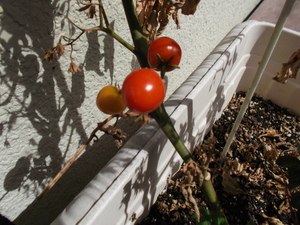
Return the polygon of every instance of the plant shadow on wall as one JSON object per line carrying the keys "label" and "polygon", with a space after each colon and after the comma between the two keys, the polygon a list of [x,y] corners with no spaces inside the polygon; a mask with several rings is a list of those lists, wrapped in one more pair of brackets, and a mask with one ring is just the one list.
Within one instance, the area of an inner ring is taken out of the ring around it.
{"label": "plant shadow on wall", "polygon": [[[0,123],[1,141],[3,145],[2,150],[2,158],[15,152],[17,158],[0,161],[7,163],[6,167],[10,168],[6,173],[2,183],[0,201],[5,201],[6,196],[15,191],[17,195],[21,193],[25,198],[33,193],[37,195],[57,173],[63,165],[75,132],[80,138],[78,146],[88,139],[78,108],[82,105],[85,95],[84,73],[80,72],[65,78],[58,62],[50,63],[42,60],[46,50],[53,46],[54,39],[51,33],[54,28],[54,16],[68,13],[70,5],[69,1],[21,1],[14,1],[2,0],[0,4],[3,10],[1,17],[1,37],[2,53],[1,65],[3,73],[0,78],[2,91],[0,100],[1,110],[7,115],[2,117]],[[66,179],[58,183],[59,188],[70,188],[76,168],[81,167],[82,177],[77,179],[76,186],[66,197],[69,201],[83,188],[96,173],[100,166],[95,162],[100,159],[101,151],[105,145],[101,144],[102,138],[100,138],[97,151],[88,151],[81,158],[66,175]],[[102,57],[99,51],[98,36],[94,32],[87,35],[89,47],[86,56],[100,61]],[[109,38],[104,38],[104,51],[110,51],[109,58],[106,58],[104,69],[109,72],[113,81],[113,41]],[[65,192],[70,190],[65,189],[61,191],[61,195],[57,194],[58,188],[53,188],[53,194],[56,190],[56,195],[49,193],[49,197],[40,203],[40,208],[63,197]],[[93,70],[98,74],[103,75],[99,68],[99,64],[89,65],[87,59],[86,66],[88,70]],[[112,150],[108,155],[118,151],[111,140]],[[61,142],[63,137],[68,139],[62,150]],[[38,203],[33,203],[27,210],[32,211]],[[83,166],[92,158],[96,161],[88,162],[90,166]],[[63,22],[61,29],[69,23]],[[24,220],[26,212],[19,219]],[[96,49],[90,46],[97,44]],[[56,211],[60,210],[65,206],[61,206]]]}

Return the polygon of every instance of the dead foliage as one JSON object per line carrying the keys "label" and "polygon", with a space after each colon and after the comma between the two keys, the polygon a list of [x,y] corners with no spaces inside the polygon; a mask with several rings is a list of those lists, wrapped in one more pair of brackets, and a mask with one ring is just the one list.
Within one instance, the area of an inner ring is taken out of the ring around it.
{"label": "dead foliage", "polygon": [[180,28],[179,13],[180,9],[182,14],[187,15],[192,15],[195,13],[198,4],[201,0],[136,0],[136,10],[139,21],[142,27],[144,33],[148,35],[149,42],[151,42],[163,33],[170,20],[174,21],[178,29]]}
{"label": "dead foliage", "polygon": [[188,204],[191,204],[193,209],[194,209],[197,219],[198,222],[200,222],[200,211],[197,204],[195,197],[194,198],[192,188],[196,185],[202,186],[202,183],[204,179],[202,172],[198,166],[197,162],[191,161],[190,162],[183,166],[183,172],[185,175],[185,177],[181,183],[180,187],[183,195]]}
{"label": "dead foliage", "polygon": [[[250,104],[226,159],[221,159],[220,155],[239,109],[244,100],[244,93],[238,93],[231,101],[219,120],[215,124],[210,134],[205,139],[203,143],[195,149],[195,158],[200,164],[208,166],[217,194],[228,220],[229,224],[247,224],[250,220],[257,224],[294,224],[295,215],[289,199],[291,194],[288,188],[287,171],[275,163],[279,156],[287,155],[300,158],[296,147],[300,142],[300,125],[299,116],[292,114],[287,110],[261,98],[254,96]],[[181,192],[180,185],[184,177],[183,169],[170,180],[166,192],[160,195],[156,204],[152,208],[150,215],[140,224],[197,224],[193,216],[195,213],[192,205],[187,204]],[[191,192],[200,208],[208,208],[203,194],[198,186],[194,185]]]}
{"label": "dead foliage", "polygon": [[278,82],[282,83],[286,83],[287,79],[292,78],[296,79],[298,71],[300,67],[300,49],[298,49],[291,55],[288,61],[288,62],[282,64],[282,66],[281,70],[273,79]]}

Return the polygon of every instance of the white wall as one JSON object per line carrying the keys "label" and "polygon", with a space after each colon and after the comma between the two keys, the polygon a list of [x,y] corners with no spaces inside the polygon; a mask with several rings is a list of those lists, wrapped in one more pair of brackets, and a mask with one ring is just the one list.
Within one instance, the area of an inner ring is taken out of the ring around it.
{"label": "white wall", "polygon": [[[118,83],[121,85],[124,78],[129,72],[138,67],[136,59],[123,47],[102,33],[92,32],[83,35],[74,47],[74,60],[84,71],[73,75],[67,73],[69,61],[67,55],[57,62],[50,63],[42,60],[45,50],[54,47],[60,34],[70,35],[77,31],[64,19],[65,14],[83,29],[96,25],[99,21],[89,20],[75,9],[79,8],[78,1],[57,0],[47,1],[34,0],[30,1],[22,1],[0,0],[1,25],[0,30],[0,80],[0,147],[0,213],[20,224],[34,224],[37,218],[47,224],[63,209],[114,154],[117,150],[111,137],[101,136],[100,141],[88,149],[46,197],[42,202],[33,201],[61,167],[87,139],[97,122],[107,118],[95,107],[95,97],[100,88],[105,85]],[[195,15],[191,16],[180,15],[181,29],[177,30],[175,24],[171,22],[164,34],[173,38],[182,46],[183,54],[181,69],[173,72],[168,76],[168,97],[187,78],[233,26],[243,21],[260,0],[202,0]],[[111,24],[124,39],[131,41],[123,13],[120,0],[104,2]],[[128,131],[129,135],[137,129],[135,125]]]}

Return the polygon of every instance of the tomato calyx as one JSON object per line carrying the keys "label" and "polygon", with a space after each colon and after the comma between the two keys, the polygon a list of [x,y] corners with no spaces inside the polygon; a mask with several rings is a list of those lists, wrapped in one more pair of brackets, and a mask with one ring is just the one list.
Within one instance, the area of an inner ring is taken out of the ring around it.
{"label": "tomato calyx", "polygon": [[170,64],[174,58],[174,56],[171,56],[168,60],[164,61],[158,53],[156,53],[157,60],[159,63],[154,69],[156,70],[161,69],[163,70],[164,69],[168,71],[175,70],[173,69],[178,69],[181,68],[177,65],[170,65]]}
{"label": "tomato calyx", "polygon": [[178,66],[180,63],[182,52],[180,47],[178,43],[174,40],[168,37],[161,37],[156,39],[149,45],[147,54],[148,60],[150,67],[157,71],[160,71],[165,70],[165,72],[168,72],[173,70],[179,68]]}

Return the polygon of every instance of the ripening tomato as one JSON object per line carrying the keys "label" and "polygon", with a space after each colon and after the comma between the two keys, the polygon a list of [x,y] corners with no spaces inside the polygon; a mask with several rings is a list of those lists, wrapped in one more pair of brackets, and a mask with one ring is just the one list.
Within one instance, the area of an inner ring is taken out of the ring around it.
{"label": "ripening tomato", "polygon": [[103,113],[110,114],[115,114],[120,113],[125,110],[126,106],[123,100],[122,95],[117,87],[110,85],[103,87],[99,92],[97,96],[96,102],[97,106]]}
{"label": "ripening tomato", "polygon": [[160,72],[163,65],[164,63],[166,67],[166,71],[170,71],[177,67],[178,67],[179,64],[181,59],[182,52],[180,47],[178,43],[172,39],[168,37],[161,37],[156,39],[150,44],[150,45],[148,49],[148,62],[150,66],[154,69]]}
{"label": "ripening tomato", "polygon": [[163,102],[165,95],[165,86],[163,81],[159,75],[152,69],[146,68],[142,68],[132,72],[125,78],[122,89],[122,93],[123,99],[128,108],[132,111],[140,113],[147,113],[152,111],[159,107],[159,105]]}

